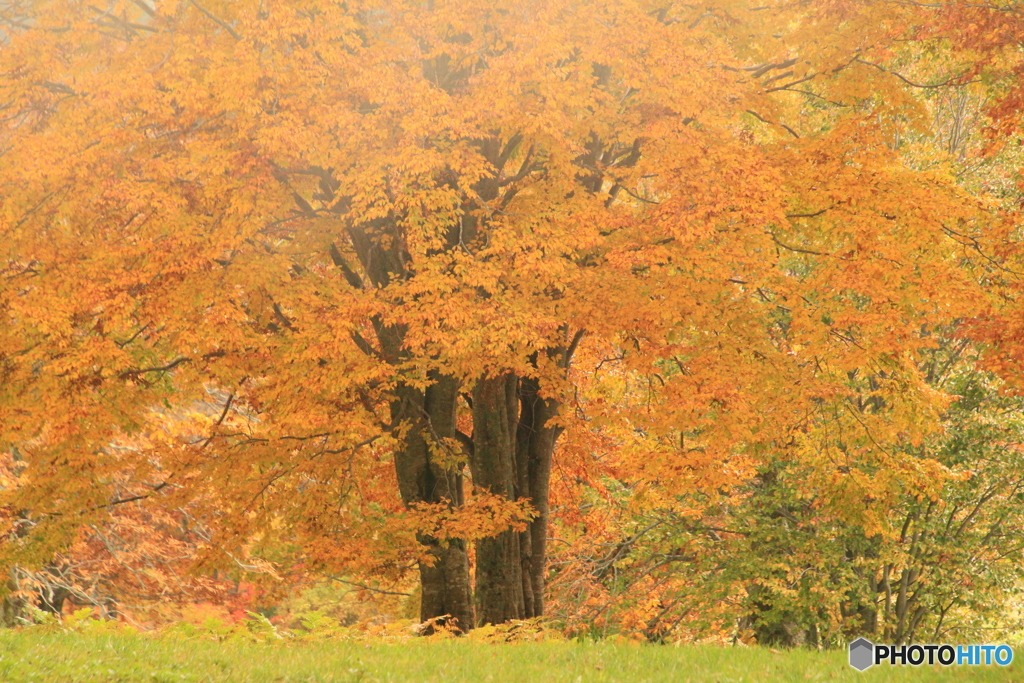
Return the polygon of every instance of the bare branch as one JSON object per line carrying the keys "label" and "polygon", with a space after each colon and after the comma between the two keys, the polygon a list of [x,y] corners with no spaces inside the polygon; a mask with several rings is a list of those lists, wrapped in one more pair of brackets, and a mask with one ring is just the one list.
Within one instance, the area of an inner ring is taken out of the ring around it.
{"label": "bare branch", "polygon": [[812,213],[804,213],[786,214],[786,218],[810,218],[819,216],[830,210],[835,207],[835,203],[833,205]]}
{"label": "bare branch", "polygon": [[898,72],[888,69],[878,64],[855,57],[853,61],[859,63],[873,67],[885,73],[891,74],[910,86],[918,88],[939,88],[949,86],[961,86],[976,82],[975,80],[964,82],[959,80],[963,76],[952,78],[942,83],[930,84],[921,84],[910,80]]}
{"label": "bare branch", "polygon": [[796,138],[800,139],[800,135],[791,128],[788,125],[771,121],[763,117],[755,111],[749,109],[745,112],[752,115],[760,121],[766,124],[780,126]]}
{"label": "bare branch", "polygon": [[563,356],[562,365],[563,368],[568,368],[572,358],[580,342],[585,334],[585,329],[581,328],[575,334]]}
{"label": "bare branch", "polygon": [[831,256],[832,254],[828,253],[805,249],[788,245],[779,240],[775,233],[769,232],[769,234],[777,245],[790,251],[812,255],[825,256]]}
{"label": "bare branch", "polygon": [[210,12],[195,0],[191,0],[191,4],[210,19],[227,31],[231,36],[237,40],[241,40],[241,36],[228,24]]}
{"label": "bare branch", "polygon": [[147,4],[144,0],[132,0],[133,3],[141,9],[148,15],[151,17],[155,17],[156,13],[154,9]]}

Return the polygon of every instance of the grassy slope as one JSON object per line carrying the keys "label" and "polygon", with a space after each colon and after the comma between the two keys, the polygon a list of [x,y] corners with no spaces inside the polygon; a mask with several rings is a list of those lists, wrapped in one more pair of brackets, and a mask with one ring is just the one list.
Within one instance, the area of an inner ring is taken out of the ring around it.
{"label": "grassy slope", "polygon": [[778,653],[756,648],[728,648],[614,645],[607,643],[548,642],[499,645],[451,641],[369,645],[335,641],[308,643],[270,644],[153,638],[132,634],[93,635],[7,631],[0,633],[0,682],[17,683],[24,681],[144,681],[151,683],[190,681],[243,683],[261,681],[446,681],[554,682],[647,681],[871,681],[1024,681],[1024,664],[1008,667],[896,668],[882,667],[859,673],[846,666],[844,652],[821,653],[805,651]]}

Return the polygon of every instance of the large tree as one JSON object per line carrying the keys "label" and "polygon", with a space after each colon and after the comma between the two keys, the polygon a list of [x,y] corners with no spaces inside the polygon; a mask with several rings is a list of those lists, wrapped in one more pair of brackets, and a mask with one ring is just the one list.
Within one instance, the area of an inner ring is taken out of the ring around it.
{"label": "large tree", "polygon": [[[894,401],[921,404],[906,439],[935,427],[937,398],[918,377],[911,353],[929,343],[916,330],[961,314],[973,286],[953,258],[952,226],[985,217],[947,177],[909,169],[888,144],[895,107],[912,104],[885,64],[902,10],[814,3],[803,9],[723,3],[700,7],[640,1],[544,2],[113,1],[101,6],[71,0],[4,3],[7,44],[0,55],[3,166],[0,419],[4,441],[26,454],[25,485],[8,492],[9,510],[35,516],[39,544],[9,543],[9,561],[45,562],[83,521],[129,499],[215,500],[223,551],[243,542],[297,541],[305,566],[396,572],[411,558],[419,564],[423,620],[450,614],[461,627],[543,614],[550,483],[558,434],[580,413],[570,363],[582,344],[613,349],[618,361],[661,382],[658,404],[616,419],[622,432],[644,437],[623,463],[649,486],[721,491],[755,472],[757,446],[791,439],[806,415],[843,390],[844,374],[874,363]],[[213,394],[223,405],[144,449],[116,447],[158,418],[187,414]],[[831,109],[805,131],[796,119],[807,104],[798,85],[816,78],[831,97],[859,98],[857,106]],[[897,462],[865,446],[860,456],[924,486],[934,467]],[[112,498],[107,482],[131,472],[132,493]],[[477,539],[474,597],[466,543]],[[829,37],[818,44],[805,39],[811,29]],[[908,431],[900,421],[872,428]]]}

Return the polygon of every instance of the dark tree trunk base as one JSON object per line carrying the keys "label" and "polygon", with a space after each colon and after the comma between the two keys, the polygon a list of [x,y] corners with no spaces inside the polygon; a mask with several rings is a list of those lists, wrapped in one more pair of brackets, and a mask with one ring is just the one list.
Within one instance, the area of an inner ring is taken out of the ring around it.
{"label": "dark tree trunk base", "polygon": [[544,600],[549,484],[553,451],[558,432],[548,424],[557,412],[557,402],[539,397],[539,382],[535,379],[507,374],[499,377],[480,380],[473,392],[473,453],[470,461],[474,485],[511,500],[528,502],[537,514],[524,531],[507,530],[477,543],[476,598],[479,624],[500,623],[513,619],[531,618],[544,615]]}
{"label": "dark tree trunk base", "polygon": [[[422,562],[419,567],[422,591],[420,617],[422,623],[434,619],[438,626],[443,625],[465,632],[471,630],[475,625],[468,559],[464,542],[453,541],[445,548],[435,543],[432,547],[432,554],[438,559],[431,567]],[[430,635],[434,629],[426,628],[423,635]],[[420,540],[430,545],[429,538]]]}

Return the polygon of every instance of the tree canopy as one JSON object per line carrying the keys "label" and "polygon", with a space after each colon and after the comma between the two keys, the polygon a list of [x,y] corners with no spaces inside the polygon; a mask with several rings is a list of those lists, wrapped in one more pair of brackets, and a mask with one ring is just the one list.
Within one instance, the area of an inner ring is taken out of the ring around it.
{"label": "tree canopy", "polygon": [[[814,544],[772,535],[784,515],[866,558],[856,579],[871,598],[839,592],[834,612],[871,626],[863,610],[901,561],[868,545],[907,540],[908,528],[969,504],[957,498],[1017,495],[1011,470],[983,469],[978,454],[1019,448],[1015,429],[976,428],[959,447],[950,445],[965,422],[989,424],[1020,383],[1018,127],[1021,107],[1020,11],[1012,4],[657,2],[644,0],[542,1],[129,0],[0,2],[0,155],[0,450],[6,451],[3,561],[36,575],[130,510],[159,510],[148,522],[170,530],[164,515],[187,515],[175,542],[187,544],[194,569],[399,576],[418,566],[422,620],[451,616],[459,628],[543,615],[549,579],[608,596],[614,569],[641,545],[640,526],[677,531],[657,539],[666,568],[690,567],[689,588],[725,542],[749,562],[728,571],[723,586],[747,585],[755,620],[786,581],[747,572],[757,557],[814,557]],[[567,562],[549,566],[554,524],[567,535]],[[916,619],[945,615],[941,594]],[[661,594],[641,615],[672,612]],[[912,614],[903,613],[892,637],[906,639]],[[588,540],[612,549],[596,558]]]}

